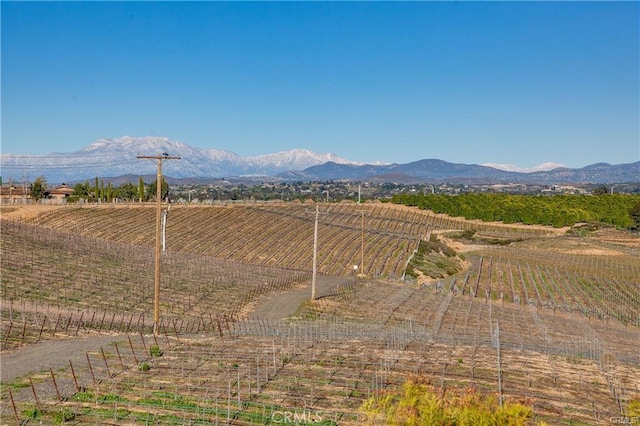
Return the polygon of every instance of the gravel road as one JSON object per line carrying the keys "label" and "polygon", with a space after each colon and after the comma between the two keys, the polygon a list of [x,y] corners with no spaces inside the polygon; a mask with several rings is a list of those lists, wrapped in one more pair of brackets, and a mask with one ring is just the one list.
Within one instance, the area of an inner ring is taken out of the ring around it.
{"label": "gravel road", "polygon": [[[84,361],[86,352],[97,351],[101,348],[126,338],[122,335],[98,335],[60,340],[45,341],[19,348],[0,352],[0,377],[2,383],[6,383],[28,374],[66,367],[70,360],[74,363],[79,364]],[[265,296],[248,316],[277,322],[294,314],[302,303],[311,298],[310,282],[307,286]],[[316,294],[318,298],[325,297],[330,294],[337,284],[349,282],[353,278],[335,277],[322,277],[317,277]]]}
{"label": "gravel road", "polygon": [[55,370],[59,368],[68,366],[69,361],[78,364],[85,362],[85,353],[89,351],[99,351],[101,347],[105,347],[113,342],[122,340],[123,336],[113,335],[100,335],[96,336],[81,337],[62,340],[53,340],[45,341],[0,353],[0,376],[3,383],[9,382],[21,376],[32,373],[47,371],[51,368]]}
{"label": "gravel road", "polygon": [[[297,288],[284,292],[280,292],[272,294],[263,298],[254,310],[248,316],[252,318],[259,318],[272,321],[278,321],[290,317],[298,310],[299,306],[310,299],[311,295],[310,283],[303,288]],[[334,288],[339,284],[351,282],[354,278],[318,276],[316,284],[316,298],[320,298],[328,296],[332,293]]]}

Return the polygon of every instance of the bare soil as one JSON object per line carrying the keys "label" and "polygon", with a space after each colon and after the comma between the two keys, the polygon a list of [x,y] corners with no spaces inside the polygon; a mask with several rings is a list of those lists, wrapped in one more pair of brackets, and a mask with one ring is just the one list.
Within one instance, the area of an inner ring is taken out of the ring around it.
{"label": "bare soil", "polygon": [[[114,334],[97,334],[93,336],[44,341],[35,344],[0,352],[0,375],[2,383],[10,382],[25,375],[67,367],[70,360],[77,364],[83,361],[86,352],[96,351],[122,339],[124,335]],[[311,290],[309,285],[269,295],[263,298],[254,306],[243,312],[243,316],[273,321],[271,322],[284,320],[294,315],[301,305],[310,300]],[[317,280],[316,297],[320,299],[333,294],[336,285],[346,282],[349,278],[319,276]]]}

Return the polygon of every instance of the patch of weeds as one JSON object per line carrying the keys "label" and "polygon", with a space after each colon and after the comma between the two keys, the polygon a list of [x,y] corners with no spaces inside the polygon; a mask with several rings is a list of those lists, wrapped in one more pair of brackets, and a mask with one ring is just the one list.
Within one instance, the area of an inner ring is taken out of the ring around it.
{"label": "patch of weeds", "polygon": [[566,361],[569,363],[574,364],[582,364],[583,362],[583,358],[581,354],[571,357],[567,357]]}
{"label": "patch of weeds", "polygon": [[163,351],[161,351],[160,347],[157,345],[151,345],[149,349],[150,356],[153,357],[160,357],[164,355]]}
{"label": "patch of weeds", "polygon": [[149,371],[151,367],[150,366],[147,362],[141,362],[139,366],[139,370],[144,372]]}
{"label": "patch of weeds", "polygon": [[155,424],[158,419],[156,415],[155,415],[148,412],[146,413],[136,413],[136,423],[139,423],[147,425],[151,425]]}
{"label": "patch of weeds", "polygon": [[427,276],[434,279],[438,279],[453,275],[461,271],[460,258],[456,252],[438,239],[436,235],[432,234],[429,241],[420,241],[417,250],[412,257],[406,271],[406,275],[413,278],[417,278],[421,275]]}
{"label": "patch of weeds", "polygon": [[315,311],[315,306],[313,301],[305,301],[299,305],[296,311],[289,319],[296,319],[311,320],[316,319],[318,315]]}
{"label": "patch of weeds", "polygon": [[107,394],[102,396],[97,399],[97,403],[101,403],[118,402],[123,401],[123,398],[118,395],[112,394]]}
{"label": "patch of weeds", "polygon": [[70,409],[65,407],[63,407],[58,411],[54,412],[52,416],[54,421],[56,424],[60,424],[74,420],[76,416],[76,413]]}
{"label": "patch of weeds", "polygon": [[15,382],[11,382],[5,385],[3,383],[3,387],[6,386],[10,387],[12,389],[19,389],[31,386],[28,383],[24,381],[13,381]]}
{"label": "patch of weeds", "polygon": [[158,398],[146,397],[145,397],[138,399],[137,404],[142,406],[146,406],[163,407],[167,405],[166,401],[164,399]]}
{"label": "patch of weeds", "polygon": [[480,240],[483,242],[487,244],[494,245],[508,245],[515,242],[520,242],[525,240],[522,238],[481,238]]}
{"label": "patch of weeds", "polygon": [[95,396],[92,393],[88,392],[79,392],[74,395],[73,395],[71,399],[72,401],[83,402],[91,402],[95,400]]}
{"label": "patch of weeds", "polygon": [[24,410],[22,413],[27,419],[32,420],[36,420],[44,416],[45,413],[37,408],[29,408],[31,409]]}
{"label": "patch of weeds", "polygon": [[118,408],[114,410],[113,415],[116,420],[122,420],[126,418],[131,413],[129,410],[122,408]]}

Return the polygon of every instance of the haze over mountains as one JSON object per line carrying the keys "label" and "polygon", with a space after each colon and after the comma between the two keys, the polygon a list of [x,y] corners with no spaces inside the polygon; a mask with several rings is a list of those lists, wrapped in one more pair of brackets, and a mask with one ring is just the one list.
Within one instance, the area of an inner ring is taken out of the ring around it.
{"label": "haze over mountains", "polygon": [[163,165],[163,175],[174,178],[197,178],[202,181],[209,178],[261,176],[282,180],[335,180],[342,179],[388,181],[446,181],[464,183],[499,183],[510,182],[551,184],[574,183],[612,183],[640,181],[640,161],[628,164],[614,165],[599,163],[578,169],[569,169],[557,163],[546,163],[529,170],[519,169],[510,165],[492,164],[457,164],[435,159],[425,159],[405,164],[365,164],[345,159],[330,153],[318,153],[304,149],[299,149],[258,156],[242,157],[230,151],[213,149],[202,149],[163,137],[137,137],[125,136],[120,138],[101,139],[81,150],[71,153],[53,153],[38,157],[15,154],[1,154],[2,177],[13,181],[32,180],[39,176],[45,176],[50,184],[88,180],[98,177],[105,178],[127,175],[144,176],[154,176],[156,171],[156,161],[136,158],[140,155],[157,155],[163,153],[181,156],[180,160],[165,161]]}

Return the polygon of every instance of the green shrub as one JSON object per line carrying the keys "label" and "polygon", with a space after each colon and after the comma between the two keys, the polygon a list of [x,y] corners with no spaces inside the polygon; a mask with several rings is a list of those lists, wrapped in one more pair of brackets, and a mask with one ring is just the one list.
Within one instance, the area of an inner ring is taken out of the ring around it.
{"label": "green shrub", "polygon": [[139,366],[139,370],[144,372],[149,371],[151,367],[150,366],[147,362],[141,362]]}
{"label": "green shrub", "polygon": [[163,353],[158,345],[151,345],[149,350],[151,358],[152,357],[159,357],[163,356]]}
{"label": "green shrub", "polygon": [[501,406],[495,396],[486,396],[472,388],[436,388],[420,377],[413,377],[406,381],[400,392],[386,392],[370,398],[363,403],[362,409],[367,415],[371,423],[376,424],[380,422],[390,425],[432,425],[437,424],[446,425],[451,424],[486,425],[496,424],[505,425],[525,425],[532,413],[532,409],[519,403],[505,402]]}

